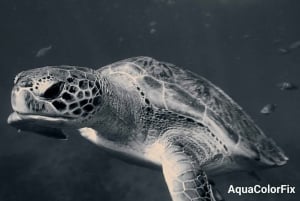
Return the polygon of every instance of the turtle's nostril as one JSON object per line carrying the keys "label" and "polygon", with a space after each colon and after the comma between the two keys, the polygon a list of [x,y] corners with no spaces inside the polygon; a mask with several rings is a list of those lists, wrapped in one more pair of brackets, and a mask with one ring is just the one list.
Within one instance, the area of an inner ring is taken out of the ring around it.
{"label": "turtle's nostril", "polygon": [[47,99],[53,99],[59,96],[63,89],[64,83],[65,82],[60,82],[56,83],[51,86],[46,90],[42,96],[43,97]]}
{"label": "turtle's nostril", "polygon": [[27,80],[23,80],[18,83],[19,86],[22,87],[32,87],[33,85],[33,83],[31,79],[25,79]]}

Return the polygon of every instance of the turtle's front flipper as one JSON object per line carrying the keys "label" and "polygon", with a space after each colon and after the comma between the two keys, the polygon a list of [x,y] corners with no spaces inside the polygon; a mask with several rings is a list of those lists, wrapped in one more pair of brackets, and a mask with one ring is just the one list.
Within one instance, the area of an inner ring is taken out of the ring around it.
{"label": "turtle's front flipper", "polygon": [[215,201],[211,185],[209,183],[205,172],[201,169],[201,165],[195,157],[190,152],[185,150],[183,144],[173,143],[167,147],[162,157],[162,163],[163,173],[171,195],[173,201]]}

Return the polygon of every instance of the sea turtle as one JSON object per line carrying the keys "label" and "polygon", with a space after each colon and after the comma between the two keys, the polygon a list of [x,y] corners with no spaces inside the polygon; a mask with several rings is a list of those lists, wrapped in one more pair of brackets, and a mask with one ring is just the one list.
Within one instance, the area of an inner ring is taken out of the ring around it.
{"label": "sea turtle", "polygon": [[203,77],[165,62],[161,62],[149,57],[137,57],[127,59],[108,65],[97,70],[83,67],[67,66],[49,66],[30,70],[19,73],[15,79],[11,99],[14,112],[8,117],[8,123],[21,130],[27,130],[58,138],[66,138],[65,132],[78,130],[83,136],[97,145],[118,155],[133,159],[142,163],[161,167],[170,193],[173,201],[207,201],[220,200],[215,195],[206,175],[211,175],[238,170],[254,170],[258,168],[271,167],[284,165],[288,159],[280,148],[270,138],[266,137],[241,107],[220,89]]}

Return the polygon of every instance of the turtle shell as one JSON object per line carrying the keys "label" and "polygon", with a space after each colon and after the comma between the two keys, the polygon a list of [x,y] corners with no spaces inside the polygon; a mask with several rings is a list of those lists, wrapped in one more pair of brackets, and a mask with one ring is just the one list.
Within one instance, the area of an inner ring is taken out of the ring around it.
{"label": "turtle shell", "polygon": [[281,165],[285,163],[287,158],[279,147],[269,137],[268,139],[249,116],[245,113],[241,107],[219,88],[206,79],[198,75],[187,70],[184,70],[172,64],[158,61],[149,57],[136,57],[120,61],[99,69],[100,72],[111,73],[123,73],[129,76],[147,93],[147,97],[151,103],[157,107],[166,109],[173,112],[190,117],[210,127],[216,127],[221,128],[221,131],[231,139],[234,144],[238,144],[240,148],[253,152],[258,161],[262,159],[267,163],[274,165]]}

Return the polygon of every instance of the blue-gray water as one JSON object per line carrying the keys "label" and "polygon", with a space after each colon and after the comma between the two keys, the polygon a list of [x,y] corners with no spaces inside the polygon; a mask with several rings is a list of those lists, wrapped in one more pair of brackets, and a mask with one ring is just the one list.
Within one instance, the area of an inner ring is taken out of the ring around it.
{"label": "blue-gray water", "polygon": [[[67,141],[59,141],[31,134],[21,135],[6,124],[6,119],[11,111],[10,102],[10,93],[14,77],[19,71],[39,66],[66,64],[97,68],[115,61],[133,56],[146,55],[189,69],[209,79],[222,88],[245,109],[268,135],[276,140],[290,158],[289,163],[284,167],[258,172],[263,181],[258,181],[245,174],[240,173],[222,176],[216,179],[216,184],[227,200],[299,200],[300,181],[299,142],[300,91],[282,91],[275,87],[277,83],[288,80],[300,85],[300,48],[288,49],[292,43],[300,40],[300,2],[296,0],[163,0],[94,0],[90,1],[70,0],[49,1],[45,0],[1,0],[0,5],[0,77],[1,108],[0,123],[0,201],[24,201],[28,200],[61,201],[114,201],[131,201],[135,200],[152,201],[171,200],[162,176],[160,172],[127,164],[112,157],[78,136],[73,136]],[[230,184],[241,186],[259,184],[271,184],[275,185],[288,184],[296,186],[296,195],[274,195],[270,194],[238,196],[226,193]],[[274,103],[278,106],[275,112],[268,116],[258,113],[266,103]],[[36,57],[37,51],[51,45],[51,49],[42,56]]]}

